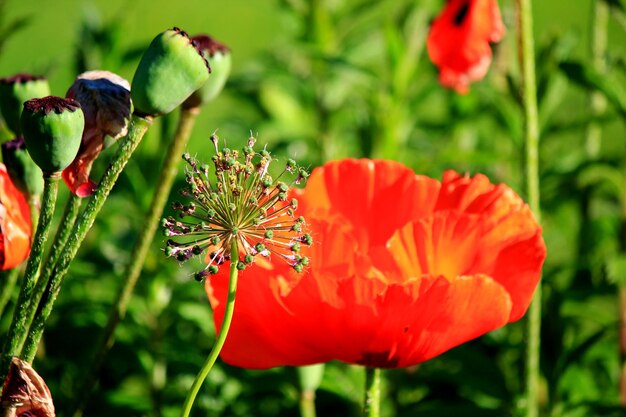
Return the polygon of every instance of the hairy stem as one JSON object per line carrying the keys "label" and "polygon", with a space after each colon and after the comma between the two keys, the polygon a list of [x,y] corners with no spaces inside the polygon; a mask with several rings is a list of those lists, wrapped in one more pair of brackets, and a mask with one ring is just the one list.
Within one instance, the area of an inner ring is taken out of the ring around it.
{"label": "hairy stem", "polygon": [[133,249],[129,263],[124,272],[123,279],[108,317],[108,321],[97,345],[93,359],[79,386],[80,391],[76,397],[76,401],[69,415],[81,416],[87,400],[96,382],[102,365],[115,340],[115,328],[125,316],[130,299],[156,231],[177,172],[177,164],[189,140],[196,119],[200,109],[194,106],[194,108],[182,109],[176,133],[167,152],[149,210],[145,218],[143,227]]}
{"label": "hairy stem", "polygon": [[366,390],[365,395],[365,399],[363,409],[363,417],[380,417],[380,409],[381,395],[380,388],[381,372],[380,368],[373,368],[367,367],[366,370],[365,386]]}
{"label": "hairy stem", "polygon": [[95,192],[84,211],[72,228],[68,241],[62,250],[57,263],[52,270],[46,289],[38,305],[36,314],[29,331],[21,358],[29,362],[33,359],[47,320],[51,312],[61,287],[64,278],[74,257],[105,202],[117,179],[134,151],[140,142],[151,123],[151,119],[134,115],[128,133],[120,144],[116,154],[104,174]]}
{"label": "hairy stem", "polygon": [[14,312],[13,318],[2,350],[2,357],[0,365],[0,381],[4,380],[8,371],[12,357],[17,355],[21,347],[22,336],[28,329],[27,317],[30,317],[29,309],[33,307],[30,302],[39,273],[45,246],[56,204],[59,176],[44,176],[44,186],[41,212],[33,241],[22,284]]}
{"label": "hairy stem", "polygon": [[[523,104],[525,124],[525,167],[526,189],[528,204],[539,222],[540,221],[539,162],[539,129],[537,103],[534,44],[531,0],[517,0],[516,4],[519,21],[518,34],[523,93]],[[527,331],[526,370],[526,378],[525,383],[526,389],[527,417],[537,417],[539,413],[540,356],[541,302],[541,281],[535,292],[533,301],[528,312]]]}

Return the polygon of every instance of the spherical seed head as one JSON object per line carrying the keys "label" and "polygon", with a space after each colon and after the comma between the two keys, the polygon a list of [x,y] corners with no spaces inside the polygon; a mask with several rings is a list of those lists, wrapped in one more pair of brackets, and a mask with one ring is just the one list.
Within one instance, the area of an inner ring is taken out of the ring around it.
{"label": "spherical seed head", "polygon": [[[283,260],[300,272],[304,264],[300,255],[300,247],[310,241],[304,237],[305,222],[295,211],[289,199],[280,198],[282,194],[290,193],[289,184],[284,177],[295,176],[297,172],[286,167],[274,180],[266,173],[271,157],[266,151],[260,153],[223,149],[212,158],[214,166],[210,171],[189,155],[184,158],[188,165],[186,176],[188,187],[183,194],[193,199],[191,205],[180,204],[174,207],[182,220],[174,222],[164,221],[167,235],[176,237],[176,242],[168,242],[168,248],[174,248],[167,254],[181,260],[180,254],[196,254],[200,251],[208,253],[205,259],[209,268],[230,261],[240,270],[253,263],[256,256],[275,256]],[[231,259],[231,249],[235,241],[238,249],[238,258]],[[188,208],[194,206],[194,211],[190,213]],[[292,177],[291,184],[296,180]]]}
{"label": "spherical seed head", "polygon": [[209,76],[210,68],[207,60],[192,42],[186,33],[177,28],[173,28],[156,36],[142,57],[132,82],[131,93],[136,113],[155,116],[168,113],[185,101],[189,96],[206,82]]}
{"label": "spherical seed head", "polygon": [[75,100],[52,96],[39,99],[33,99],[24,103],[24,109],[21,116],[21,125],[25,141],[29,154],[45,175],[49,175],[60,172],[68,166],[74,159],[78,152],[84,127],[84,116],[79,103]]}
{"label": "spherical seed head", "polygon": [[222,90],[228,78],[231,68],[231,56],[229,48],[207,35],[198,35],[191,38],[195,42],[210,64],[211,70],[211,75],[204,85],[192,94],[184,103],[184,107],[197,107],[207,103],[217,97]]}
{"label": "spherical seed head", "polygon": [[24,194],[29,197],[40,196],[43,191],[44,184],[43,179],[42,172],[38,165],[33,161],[28,152],[23,137],[18,137],[1,145],[2,157],[3,161],[6,166],[9,176],[18,189]]}
{"label": "spherical seed head", "polygon": [[50,95],[50,90],[47,79],[40,76],[35,76],[28,74],[17,74],[11,77],[0,78],[0,110],[7,125],[16,136],[21,135],[20,117],[23,109],[23,103],[29,99],[44,97]]}

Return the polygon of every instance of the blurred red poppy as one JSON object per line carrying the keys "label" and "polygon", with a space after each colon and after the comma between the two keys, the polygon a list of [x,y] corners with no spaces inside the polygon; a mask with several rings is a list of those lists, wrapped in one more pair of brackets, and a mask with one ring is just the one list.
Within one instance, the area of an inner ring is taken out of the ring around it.
{"label": "blurred red poppy", "polygon": [[[518,319],[525,313],[539,279],[546,252],[540,228],[526,204],[506,185],[492,185],[484,175],[463,176],[451,171],[446,172],[442,182],[416,174],[397,162],[350,159],[331,163],[314,170],[300,198],[299,211],[305,216],[316,244],[307,250],[312,265],[300,277],[280,262],[256,263],[241,273],[234,318],[221,356],[226,363],[247,368],[266,368],[284,365],[302,365],[336,360],[376,367],[406,367],[425,361],[451,348]],[[222,321],[227,290],[228,273],[222,272],[206,281],[206,289],[212,305],[217,329]]]}
{"label": "blurred red poppy", "polygon": [[13,268],[18,265],[27,258],[30,250],[31,228],[31,221],[30,210],[26,200],[22,194],[13,184],[10,179],[4,164],[0,164],[0,269],[4,270]]}
{"label": "blurred red poppy", "polygon": [[470,83],[480,80],[485,76],[491,62],[492,53],[490,43],[499,42],[505,33],[505,28],[502,22],[497,0],[448,0],[445,8],[432,24],[427,41],[427,48],[431,61],[438,67],[440,72],[439,77],[441,84],[463,94],[468,92]]}

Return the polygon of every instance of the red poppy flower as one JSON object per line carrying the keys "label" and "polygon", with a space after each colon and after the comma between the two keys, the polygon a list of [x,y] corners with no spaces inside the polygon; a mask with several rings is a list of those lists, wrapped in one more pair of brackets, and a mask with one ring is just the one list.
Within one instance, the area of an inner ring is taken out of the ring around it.
{"label": "red poppy flower", "polygon": [[[279,262],[262,264],[258,262],[241,273],[234,318],[222,354],[225,363],[248,368],[265,368],[284,365],[302,365],[336,360],[375,367],[405,367],[425,361],[451,348],[518,319],[525,313],[539,279],[545,251],[540,228],[526,204],[506,185],[492,185],[484,175],[463,176],[451,171],[445,173],[442,182],[415,174],[401,164],[389,161],[343,160],[315,169],[299,199],[299,210],[305,216],[316,244],[307,250],[312,265],[301,277]],[[216,329],[221,324],[227,292],[227,273],[221,273],[206,280],[206,289],[213,307]]]}
{"label": "red poppy flower", "polygon": [[499,42],[503,36],[505,31],[498,6],[497,0],[448,0],[443,12],[438,16],[431,26],[427,41],[427,48],[431,60],[439,69],[440,73],[439,77],[441,84],[463,94],[468,92],[469,84],[482,79],[486,74],[490,64],[492,55],[490,43]]}
{"label": "red poppy flower", "polygon": [[116,140],[126,134],[131,113],[130,85],[127,80],[113,73],[106,71],[89,71],[79,75],[65,96],[77,100],[80,104],[85,116],[85,126],[78,154],[73,162],[62,173],[63,179],[74,194],[80,197],[88,197],[95,191],[96,185],[89,177],[92,165],[104,146],[106,137]]}
{"label": "red poppy flower", "polygon": [[14,185],[10,179],[4,164],[0,164],[0,266],[2,270],[10,269],[18,265],[27,258],[30,250],[31,228],[31,221],[30,210],[26,200],[22,194]]}

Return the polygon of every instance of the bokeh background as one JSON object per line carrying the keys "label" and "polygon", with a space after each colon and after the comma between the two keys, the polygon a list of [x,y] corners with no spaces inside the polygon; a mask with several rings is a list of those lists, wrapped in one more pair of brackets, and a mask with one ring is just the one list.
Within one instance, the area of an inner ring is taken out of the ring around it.
{"label": "bokeh background", "polygon": [[[156,34],[175,25],[193,34],[208,33],[232,48],[233,72],[223,94],[203,109],[188,149],[202,160],[211,158],[210,134],[215,131],[232,147],[242,147],[251,131],[280,158],[292,157],[311,169],[327,160],[348,157],[373,157],[399,160],[421,174],[439,177],[445,169],[487,174],[493,182],[504,182],[523,195],[523,124],[517,60],[515,18],[512,0],[499,1],[508,33],[496,49],[488,78],[472,86],[469,94],[461,96],[442,88],[424,47],[429,23],[443,6],[443,0],[321,0],[139,1],[0,0],[0,77],[26,72],[48,76],[55,95],[64,95],[76,75],[88,69],[106,69],[131,79],[143,50]],[[618,294],[626,285],[625,243],[620,239],[624,201],[624,141],[626,137],[626,3],[622,0],[534,1],[541,136],[540,152],[542,221],[548,254],[543,277],[542,416],[626,416],[619,404],[618,387],[620,372]],[[99,378],[100,383],[85,412],[85,416],[175,416],[198,369],[215,338],[210,310],[203,288],[192,277],[199,264],[182,266],[162,255],[163,237],[156,237],[126,318],[118,329],[116,343]],[[175,112],[157,121],[127,166],[74,263],[45,333],[45,342],[35,366],[51,387],[60,416],[68,406],[106,317],[156,183],[158,167],[179,115]],[[385,416],[524,416],[523,389],[524,319],[414,368],[386,371],[383,384]],[[294,368],[249,371],[218,364],[201,394],[194,416],[297,416],[299,388]],[[319,416],[355,416],[359,414],[364,370],[338,363],[328,364],[317,398]],[[112,152],[110,147],[96,162],[93,177],[98,178]],[[610,7],[608,21],[596,18],[598,7]],[[4,316],[0,328],[3,332],[9,324]],[[68,190],[61,191],[61,206]]]}

